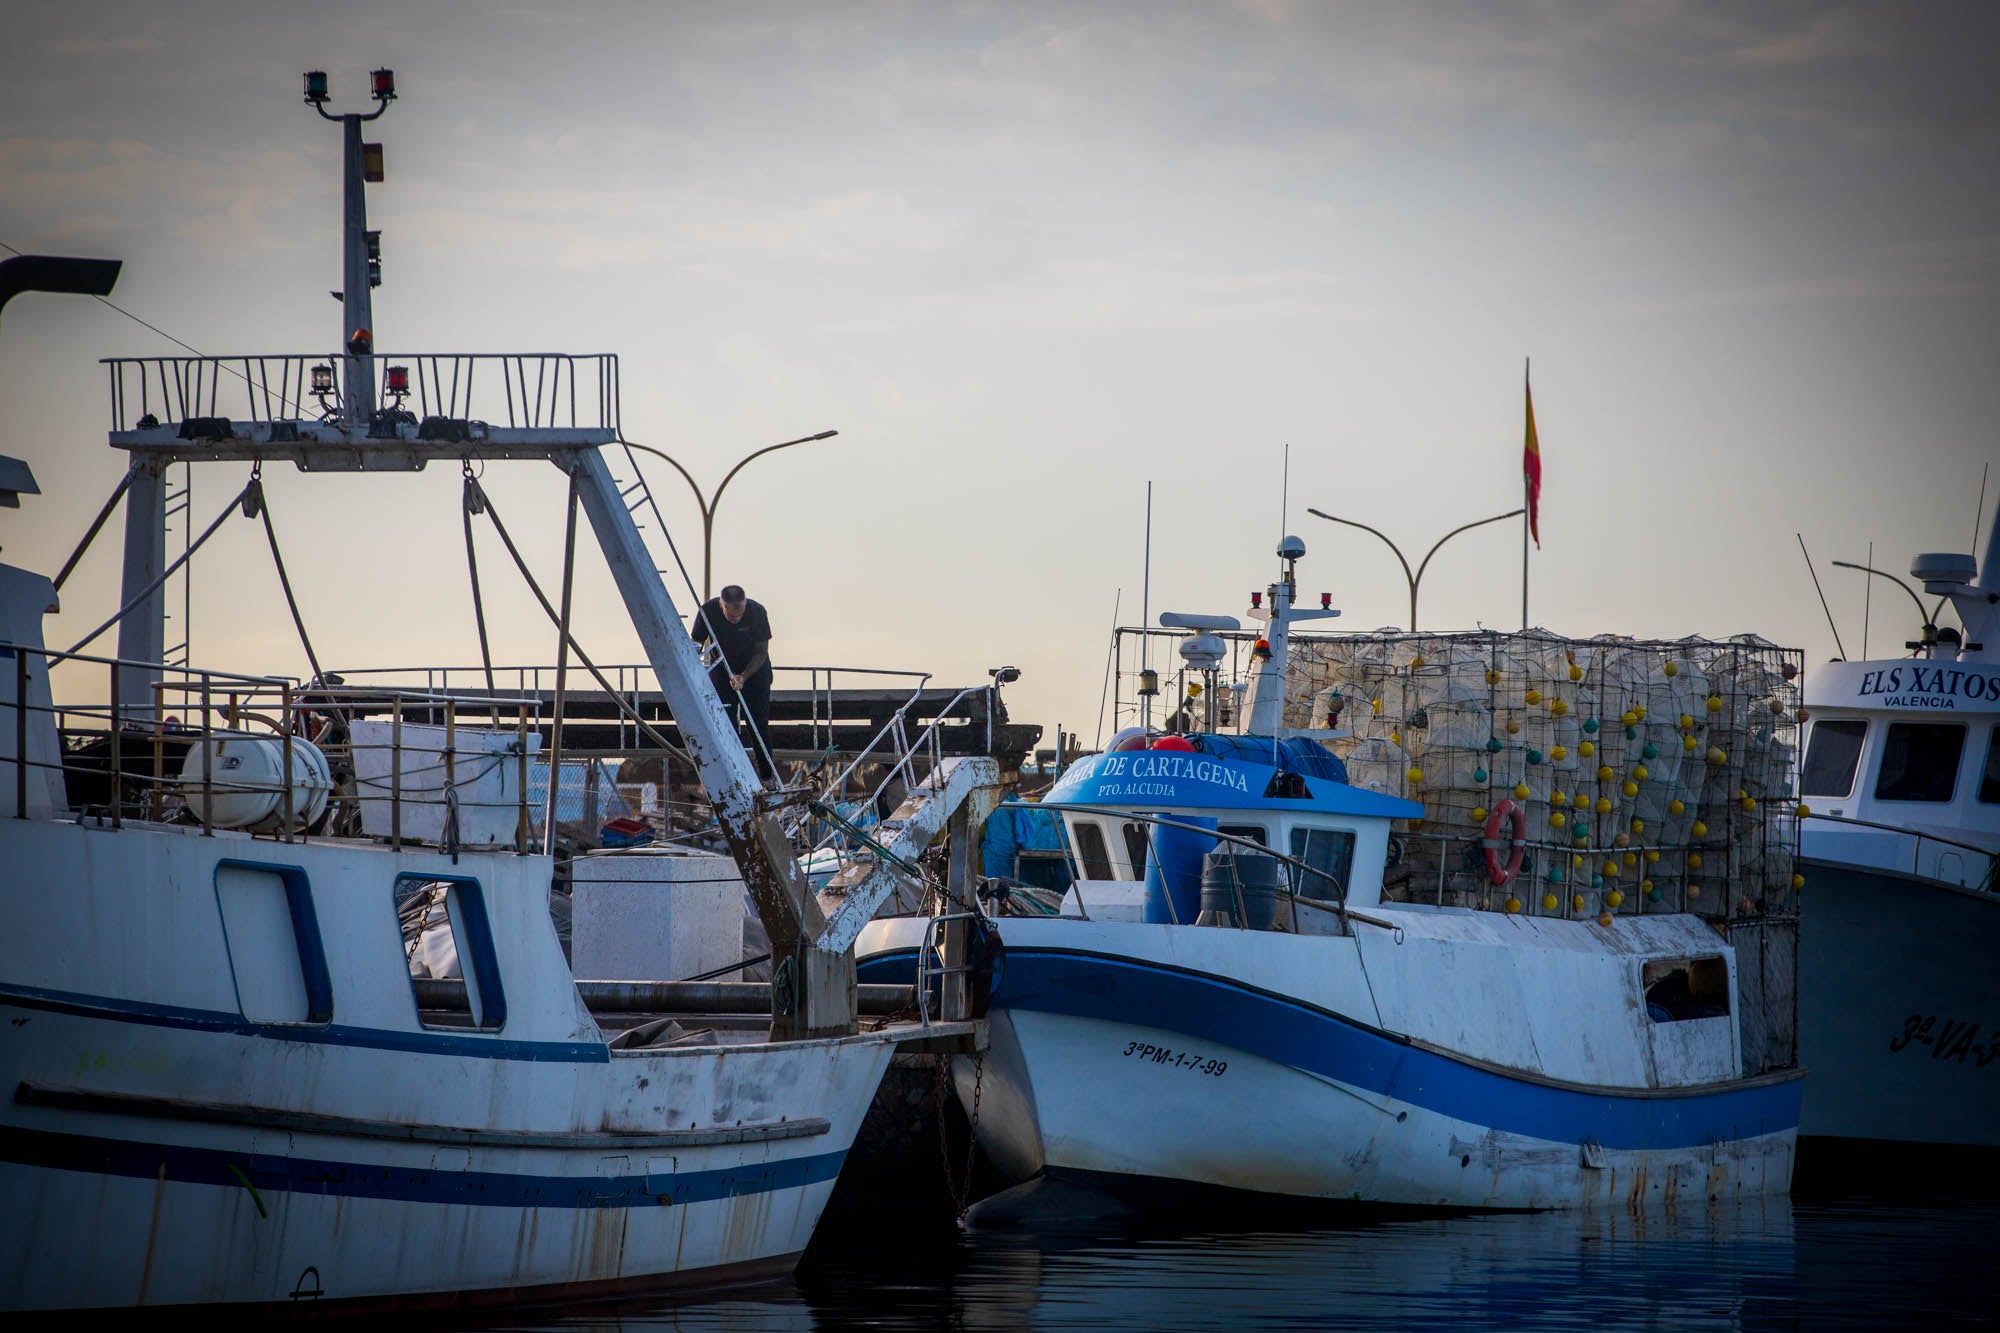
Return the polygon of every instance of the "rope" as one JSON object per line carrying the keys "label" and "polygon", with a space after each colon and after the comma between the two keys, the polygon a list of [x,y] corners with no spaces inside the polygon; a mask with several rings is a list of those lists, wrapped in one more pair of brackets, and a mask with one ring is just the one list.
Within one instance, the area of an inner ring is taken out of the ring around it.
{"label": "rope", "polygon": [[921,867],[895,854],[877,840],[871,837],[859,827],[822,802],[816,800],[810,803],[809,808],[811,812],[827,820],[876,853],[880,860],[894,866],[929,887],[949,895],[935,879],[923,871]]}
{"label": "rope", "polygon": [[483,504],[483,497],[480,493],[469,461],[462,464],[465,484],[461,513],[471,590],[484,676],[489,695],[497,692],[494,677],[471,519],[476,505]]}
{"label": "rope", "polygon": [[261,485],[253,472],[252,478],[243,490],[230,500],[219,515],[184,552],[107,620],[66,651],[48,659],[51,666],[76,655],[146,601],[180,569],[222,525],[237,506],[261,499]]}
{"label": "rope", "polygon": [[558,821],[562,733],[571,618],[578,500],[579,471],[572,470],[569,476],[566,515],[566,527],[561,582],[561,606],[558,624],[558,644],[550,737],[550,779],[545,824],[545,840],[553,846]]}
{"label": "rope", "polygon": [[262,501],[261,483],[254,472],[251,485],[257,486],[260,500],[258,511],[288,609],[315,680],[324,684],[326,679],[304,624],[292,587],[276,536],[268,504]]}
{"label": "rope", "polygon": [[[674,744],[635,711],[589,657],[572,635],[566,635],[569,646],[576,654],[578,659],[624,714],[631,719],[642,734],[665,751],[692,765],[693,761],[682,748]],[[473,478],[468,478],[469,484],[477,491],[485,513],[494,526],[518,571],[550,620],[561,628],[564,622],[537,583],[488,496]]]}
{"label": "rope", "polygon": [[[246,374],[218,359],[210,358],[191,345],[100,295],[92,294],[95,300],[204,361],[213,360],[218,368],[235,376],[254,389],[255,385]],[[0,247],[18,256],[24,254],[18,248],[0,239]],[[300,406],[302,398],[288,399],[281,398],[281,403],[290,409]],[[55,581],[60,586],[61,578]]]}
{"label": "rope", "polygon": [[131,485],[133,471],[128,468],[75,549],[53,580],[54,589],[60,590]]}

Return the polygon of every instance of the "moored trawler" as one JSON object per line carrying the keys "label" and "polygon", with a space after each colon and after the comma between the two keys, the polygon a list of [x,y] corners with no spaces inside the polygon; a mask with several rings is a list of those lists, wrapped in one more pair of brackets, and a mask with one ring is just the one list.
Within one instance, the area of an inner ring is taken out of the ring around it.
{"label": "moored trawler", "polygon": [[[897,1041],[966,1033],[972,1025],[857,1024],[851,934],[891,887],[879,876],[822,909],[703,669],[631,514],[644,484],[615,482],[602,450],[619,439],[615,357],[375,354],[360,129],[396,96],[387,70],[375,74],[376,112],[342,117],[347,141],[344,348],[339,354],[111,361],[113,445],[130,456],[120,612],[63,652],[44,643],[58,581],[0,565],[0,863],[10,922],[0,954],[0,1308],[20,1311],[205,1303],[293,1313],[339,1307],[464,1305],[736,1280],[785,1273],[805,1247]],[[491,508],[474,474],[507,459],[553,464],[568,490],[568,536],[560,595],[545,600],[562,646],[546,749],[540,700],[421,687],[357,690],[321,674],[297,604],[290,606],[314,680],[202,670],[168,661],[166,584],[233,511],[261,521],[290,600],[261,468],[413,473],[434,460],[463,468],[467,516]],[[601,549],[692,766],[769,937],[774,976],[753,1024],[656,1024],[659,1040],[630,1040],[633,983],[578,983],[551,922],[553,814],[566,662],[589,668],[568,621],[579,512]],[[170,561],[165,538],[171,468],[247,462],[250,480],[203,534]],[[549,816],[530,807],[530,769],[549,770]],[[325,76],[307,76],[306,99],[325,116]],[[951,767],[958,796],[987,760]],[[115,624],[115,656],[85,651]],[[946,794],[945,768],[910,796]]]}
{"label": "moored trawler", "polygon": [[1929,1192],[2000,1188],[2000,968],[1993,963],[2000,939],[2000,540],[1997,520],[1979,563],[1968,555],[1920,555],[1911,574],[1952,609],[1958,624],[1938,626],[1928,612],[1906,658],[1836,661],[1812,670],[1801,786],[1811,810],[1801,834],[1806,883],[1800,962],[1801,1045],[1811,1075],[1802,1120],[1802,1166],[1816,1189],[1866,1175],[1872,1184]]}
{"label": "moored trawler", "polygon": [[[1450,1208],[1630,1206],[1784,1193],[1791,1181],[1802,1076],[1792,1042],[1795,798],[1788,792],[1795,656],[1756,642],[1561,640],[1549,635],[1365,636],[1293,641],[1293,622],[1336,612],[1295,610],[1300,542],[1287,537],[1262,630],[1250,636],[1248,715],[1239,734],[1216,729],[1231,617],[1171,616],[1189,673],[1174,735],[1136,726],[1064,773],[1042,800],[1063,818],[1078,876],[1057,917],[1002,916],[990,923],[1005,947],[991,979],[991,1049],[955,1062],[956,1087],[988,1155],[1015,1188],[981,1205],[985,1217],[1030,1218],[1050,1210],[1221,1189],[1284,1198]],[[924,919],[874,921],[859,945],[863,978],[900,981],[931,966]]]}

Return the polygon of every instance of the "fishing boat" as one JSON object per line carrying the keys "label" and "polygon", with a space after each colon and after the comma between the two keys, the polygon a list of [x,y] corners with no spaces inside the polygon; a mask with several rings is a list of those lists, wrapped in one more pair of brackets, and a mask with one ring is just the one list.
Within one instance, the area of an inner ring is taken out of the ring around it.
{"label": "fishing boat", "polygon": [[[1063,773],[1041,800],[1063,821],[1077,877],[1057,916],[996,915],[989,922],[990,1049],[954,1060],[954,1085],[990,1161],[1013,1187],[981,1204],[977,1218],[1030,1219],[1073,1208],[1243,1196],[1453,1209],[1532,1209],[1713,1201],[1786,1192],[1791,1181],[1802,1084],[1791,1031],[1795,800],[1789,790],[1793,657],[1759,642],[1563,640],[1547,635],[1293,637],[1293,624],[1339,612],[1298,608],[1296,537],[1279,546],[1280,577],[1252,599],[1263,626],[1240,634],[1236,617],[1166,614],[1184,665],[1173,731],[1137,724]],[[940,976],[930,920],[874,920],[860,938],[861,976],[877,982]],[[1218,729],[1233,695],[1223,662],[1234,653],[1250,677],[1242,726]],[[1141,692],[1166,690],[1148,669]]]}
{"label": "fishing boat", "polygon": [[[325,75],[307,75],[306,100],[346,132],[344,338],[337,354],[113,360],[110,444],[128,457],[120,612],[64,651],[44,640],[61,579],[0,565],[0,880],[9,919],[0,952],[0,1305],[11,1311],[205,1305],[271,1314],[509,1302],[778,1276],[802,1254],[906,1022],[858,1024],[851,932],[891,887],[878,876],[821,909],[779,820],[800,793],[766,790],[736,736],[634,520],[644,483],[615,480],[606,453],[620,438],[613,356],[377,354],[370,335],[375,236],[365,229],[363,126],[396,96],[389,71],[375,74],[373,115],[327,115]],[[559,773],[565,671],[591,670],[568,620],[579,513],[595,536],[731,856],[771,939],[772,984],[693,987],[576,979],[550,917],[555,815],[531,808],[531,767]],[[476,474],[510,460],[549,466],[569,497],[562,587],[544,600],[559,647],[554,703],[493,688],[355,687],[321,671],[283,563],[262,468],[410,475],[437,461],[465,472],[464,520],[497,518]],[[237,513],[263,526],[313,678],[200,670],[168,652],[166,586],[224,520]],[[186,550],[168,559],[169,481],[187,467],[233,464],[250,478],[199,538],[176,489]],[[748,1022],[633,1023],[647,996],[764,1012]],[[0,467],[10,501],[34,488],[22,465]],[[116,625],[116,655],[86,651]],[[960,790],[987,759],[954,768]],[[971,1031],[933,1022],[927,1037]]]}
{"label": "fishing boat", "polygon": [[1921,630],[1901,657],[1831,662],[1812,671],[1801,787],[1811,810],[1801,834],[1806,886],[1800,962],[1801,1044],[1812,1075],[1801,1120],[1802,1166],[1816,1185],[1851,1182],[1864,1170],[1872,1183],[1931,1192],[2000,1186],[2000,969],[1993,963],[2000,936],[2000,521],[1978,562],[1971,555],[1919,554],[1910,571],[1927,595],[1950,607],[1957,624],[1943,624],[1918,601]]}

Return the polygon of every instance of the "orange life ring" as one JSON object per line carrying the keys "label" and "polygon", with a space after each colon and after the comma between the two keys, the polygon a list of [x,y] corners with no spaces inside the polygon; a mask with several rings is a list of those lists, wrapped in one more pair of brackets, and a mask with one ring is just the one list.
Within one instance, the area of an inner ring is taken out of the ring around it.
{"label": "orange life ring", "polygon": [[[1503,798],[1495,804],[1484,825],[1483,845],[1489,875],[1495,886],[1505,886],[1519,873],[1524,859],[1526,830],[1526,812],[1512,800]],[[1500,839],[1500,825],[1504,818],[1511,823],[1510,851],[1505,866],[1501,864],[1499,853],[1503,844]]]}

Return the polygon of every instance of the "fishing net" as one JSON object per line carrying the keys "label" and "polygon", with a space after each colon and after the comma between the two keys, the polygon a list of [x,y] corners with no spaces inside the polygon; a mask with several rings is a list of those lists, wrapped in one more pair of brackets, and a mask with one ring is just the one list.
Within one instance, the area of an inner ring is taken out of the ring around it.
{"label": "fishing net", "polygon": [[[1353,784],[1421,801],[1426,815],[1401,827],[1385,898],[1571,918],[1687,911],[1721,922],[1795,915],[1798,820],[1791,781],[1799,718],[1800,655],[1753,636],[1716,640],[1571,639],[1531,632],[1424,635],[1394,633],[1293,639],[1285,725],[1343,729],[1350,737],[1328,743],[1345,758]],[[1517,810],[1527,831],[1520,872],[1502,885],[1487,865],[1487,827],[1497,811],[1505,843]]]}

